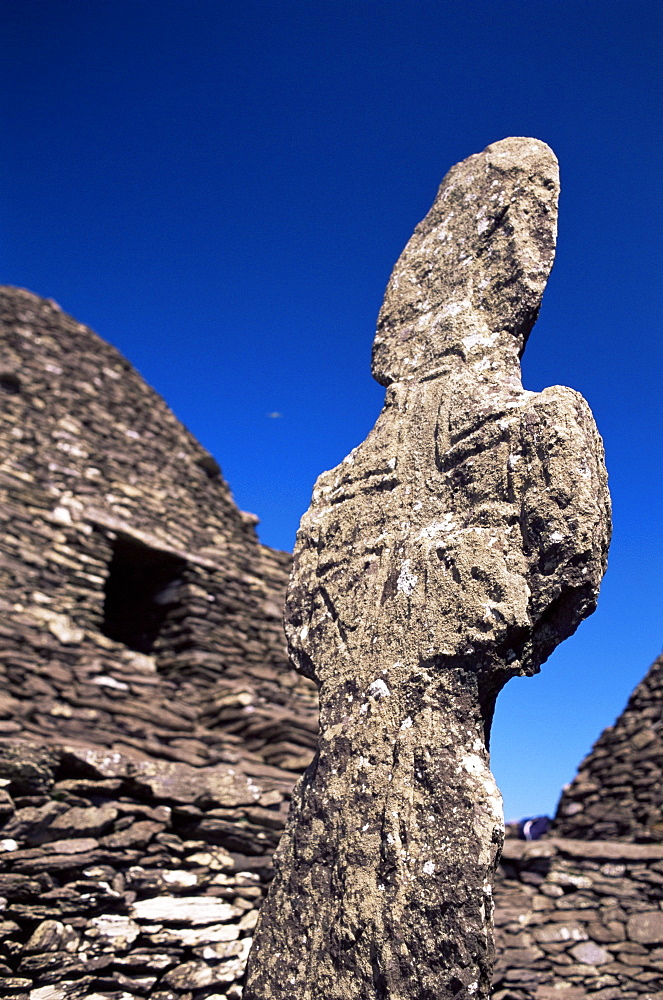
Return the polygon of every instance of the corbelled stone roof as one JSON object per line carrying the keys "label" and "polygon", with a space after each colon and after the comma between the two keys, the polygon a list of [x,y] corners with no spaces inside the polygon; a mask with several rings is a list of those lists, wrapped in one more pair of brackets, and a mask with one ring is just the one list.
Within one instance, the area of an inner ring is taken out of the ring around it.
{"label": "corbelled stone roof", "polygon": [[663,655],[653,663],[644,679],[634,690],[624,710],[614,724],[606,728],[580,766],[576,777],[562,794],[554,824],[555,833],[560,836],[587,839],[602,839],[646,842],[663,840]]}
{"label": "corbelled stone roof", "polygon": [[0,473],[3,575],[0,596],[4,625],[0,639],[5,707],[12,720],[0,726],[0,735],[38,737],[41,742],[84,741],[199,766],[222,760],[235,764],[237,740],[257,762],[302,767],[316,731],[314,687],[289,670],[280,616],[290,557],[259,545],[253,517],[239,512],[216,462],[176,419],[164,402],[117,351],[50,302],[20,289],[0,290]]}

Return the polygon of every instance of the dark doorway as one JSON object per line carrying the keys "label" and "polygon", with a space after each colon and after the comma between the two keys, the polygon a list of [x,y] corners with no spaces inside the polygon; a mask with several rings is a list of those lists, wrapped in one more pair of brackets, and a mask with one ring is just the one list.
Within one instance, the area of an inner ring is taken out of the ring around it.
{"label": "dark doorway", "polygon": [[138,652],[150,653],[169,613],[181,601],[182,577],[186,564],[183,559],[150,547],[126,536],[118,535],[113,544],[113,553],[106,582],[102,630],[106,636]]}

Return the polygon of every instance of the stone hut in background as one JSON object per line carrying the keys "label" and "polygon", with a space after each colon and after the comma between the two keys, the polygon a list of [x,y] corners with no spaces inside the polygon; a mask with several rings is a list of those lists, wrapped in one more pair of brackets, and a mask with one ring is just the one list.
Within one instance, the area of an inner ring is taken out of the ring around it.
{"label": "stone hut in background", "polygon": [[563,791],[552,827],[542,839],[529,843],[507,838],[495,890],[495,915],[497,955],[494,1000],[636,1000],[663,1000],[663,660],[660,656],[636,688],[619,718],[601,734],[573,781]]}
{"label": "stone hut in background", "polygon": [[591,840],[613,840],[645,842],[659,842],[663,840],[663,657],[659,657],[632,694],[625,709],[613,726],[607,727],[579,768],[578,774],[571,784],[564,789],[555,820],[555,832],[559,836]]}
{"label": "stone hut in background", "polygon": [[[238,1000],[252,929],[271,875],[271,856],[283,829],[294,779],[311,759],[317,730],[315,690],[287,666],[280,612],[291,557],[259,545],[253,516],[238,512],[218,466],[120,354],[49,301],[22,290],[0,290],[0,933],[0,987],[14,1000],[140,1000]],[[605,731],[562,799],[552,835],[531,843],[508,839],[495,891],[498,949],[494,1000],[663,1000],[663,848],[660,821],[662,660],[658,660],[614,727]]]}
{"label": "stone hut in background", "polygon": [[217,464],[120,354],[53,303],[21,290],[4,288],[0,292],[0,898],[7,901],[0,917],[0,982],[5,995],[43,1000],[94,995],[176,997],[238,994],[257,906],[270,876],[271,855],[283,828],[294,778],[310,761],[317,731],[315,687],[290,670],[280,621],[290,557],[258,543],[254,517],[238,511]]}

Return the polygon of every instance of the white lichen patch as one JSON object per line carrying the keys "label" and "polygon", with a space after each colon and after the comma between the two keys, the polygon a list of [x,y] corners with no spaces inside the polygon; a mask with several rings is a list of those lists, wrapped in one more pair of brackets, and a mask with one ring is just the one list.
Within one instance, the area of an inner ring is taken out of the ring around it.
{"label": "white lichen patch", "polygon": [[441,519],[430,524],[421,529],[417,536],[418,540],[434,538],[441,533],[450,531],[457,526],[452,513],[445,513]]}
{"label": "white lichen patch", "polygon": [[434,864],[431,860],[424,862],[423,869],[424,873],[430,875],[434,874],[435,868]]}
{"label": "white lichen patch", "polygon": [[475,754],[469,754],[462,758],[458,770],[463,769],[473,776],[477,777],[483,775],[487,769],[483,759]]}
{"label": "white lichen patch", "polygon": [[494,367],[489,358],[483,358],[474,364],[474,369],[478,372],[482,372],[490,369]]}
{"label": "white lichen patch", "polygon": [[515,422],[516,418],[512,417],[513,418],[502,418],[497,421],[498,427],[502,430],[507,430],[509,426]]}
{"label": "white lichen patch", "polygon": [[469,299],[463,299],[450,302],[439,311],[439,319],[447,318],[451,318],[469,310],[472,308],[472,304]]}
{"label": "white lichen patch", "polygon": [[378,700],[385,697],[387,697],[392,693],[385,681],[381,678],[377,678],[367,687],[367,695]]}
{"label": "white lichen patch", "polygon": [[499,333],[495,333],[487,335],[480,333],[473,333],[462,339],[461,343],[468,351],[480,346],[490,347],[494,345],[499,337]]}
{"label": "white lichen patch", "polygon": [[408,596],[412,594],[418,582],[418,577],[410,570],[410,560],[405,560],[402,565],[396,585],[398,591]]}

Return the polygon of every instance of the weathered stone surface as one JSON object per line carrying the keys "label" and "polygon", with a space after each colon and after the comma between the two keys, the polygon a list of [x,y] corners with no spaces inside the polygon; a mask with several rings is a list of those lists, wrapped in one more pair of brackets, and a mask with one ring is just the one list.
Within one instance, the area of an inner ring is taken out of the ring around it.
{"label": "weathered stone surface", "polygon": [[224,983],[232,983],[236,977],[236,962],[229,967],[224,964],[211,966],[201,961],[193,961],[182,964],[169,972],[160,980],[163,986],[169,986],[178,989],[198,989]]}
{"label": "weathered stone surface", "polygon": [[589,941],[574,946],[570,949],[570,953],[578,962],[596,966],[604,964],[611,961],[611,956],[609,952],[593,943]]}
{"label": "weathered stone surface", "polygon": [[130,946],[140,933],[140,928],[138,924],[126,916],[119,914],[105,914],[105,915],[93,918],[88,926],[95,931],[95,940],[111,943],[114,950],[120,952],[124,951]]}
{"label": "weathered stone surface", "polygon": [[11,897],[18,900],[33,897],[41,893],[42,887],[39,882],[23,875],[15,874],[0,874],[0,896]]}
{"label": "weathered stone surface", "polygon": [[0,748],[0,777],[9,780],[11,792],[21,795],[40,794],[48,790],[53,782],[53,775],[58,759],[57,753],[49,749],[36,747],[17,747],[8,746]]}
{"label": "weathered stone surface", "polygon": [[593,610],[606,559],[610,520],[602,445],[586,403],[571,389],[556,387],[532,394],[521,387],[519,359],[536,316],[554,255],[558,183],[556,159],[548,147],[534,139],[506,139],[452,168],[393,271],[380,315],[373,356],[373,375],[388,388],[384,409],[368,438],[335,469],[320,476],[298,535],[286,608],[286,628],[293,665],[320,686],[321,733],[316,758],[296,790],[290,822],[275,857],[276,877],[259,921],[247,979],[246,1000],[349,1000],[385,996],[423,1000],[489,996],[491,971],[490,884],[503,837],[501,800],[488,766],[488,736],[496,695],[510,676],[534,673],[549,654]]}
{"label": "weathered stone surface", "polygon": [[[663,844],[646,844],[603,841],[583,841],[564,838],[555,838],[555,842],[559,851],[571,857],[599,859],[616,859],[634,861],[639,861],[644,863],[663,860]],[[534,843],[526,845],[526,852],[531,856],[535,856],[534,852],[538,845]]]}
{"label": "weathered stone surface", "polygon": [[[525,852],[504,851],[495,885],[495,917],[497,958],[494,978],[495,1000],[507,1000],[513,969],[523,963],[515,951],[526,952],[534,938],[545,954],[535,962],[540,977],[539,988],[550,992],[544,994],[565,999],[564,985],[571,981],[589,997],[602,997],[605,989],[608,1000],[630,996],[632,991],[642,992],[641,975],[661,975],[663,951],[653,940],[661,916],[660,905],[661,894],[655,858],[662,846],[568,840],[551,838],[544,842],[548,849],[545,859],[527,853],[535,844],[527,844]],[[518,1000],[532,1000],[540,995],[528,988]],[[536,872],[544,880],[533,886],[530,876]],[[651,852],[648,860],[639,856],[638,851]],[[548,890],[554,887],[560,893],[552,896]],[[616,861],[596,862],[609,857]]]}
{"label": "weathered stone surface", "polygon": [[536,941],[540,943],[547,943],[577,941],[582,941],[587,940],[588,936],[586,930],[581,926],[575,923],[565,920],[558,923],[552,923],[535,930],[533,935]]}
{"label": "weathered stone surface", "polygon": [[136,764],[133,775],[134,782],[147,788],[154,797],[162,800],[183,803],[192,803],[205,798],[215,803],[221,803],[226,806],[233,806],[256,803],[262,790],[245,775],[226,765],[219,765],[213,768],[203,768],[195,769],[183,763],[157,763],[146,761]]}
{"label": "weathered stone surface", "polygon": [[66,765],[82,768],[90,773],[94,780],[125,778],[131,774],[133,769],[131,759],[119,752],[93,746],[64,746],[63,751],[63,759]]}
{"label": "weathered stone surface", "polygon": [[49,839],[55,840],[65,836],[96,837],[106,830],[113,822],[117,816],[117,810],[108,804],[100,807],[72,808],[57,816],[49,825]]}
{"label": "weathered stone surface", "polygon": [[38,925],[26,943],[24,950],[24,954],[41,953],[53,951],[76,951],[79,943],[80,937],[74,930],[63,923],[55,920],[46,920]]}
{"label": "weathered stone surface", "polygon": [[584,989],[570,986],[562,982],[558,987],[552,986],[538,986],[534,995],[536,1000],[587,1000],[587,995]]}
{"label": "weathered stone surface", "polygon": [[627,927],[628,937],[633,941],[648,944],[663,944],[663,912],[652,912],[636,913],[629,919]]}
{"label": "weathered stone surface", "polygon": [[58,835],[48,836],[48,830],[53,820],[68,809],[62,802],[49,801],[38,807],[28,806],[15,812],[3,829],[3,836],[10,838],[29,837],[30,842],[38,843],[48,839],[55,840]]}
{"label": "weathered stone surface", "polygon": [[176,945],[188,947],[197,947],[222,942],[235,941],[240,936],[236,922],[227,924],[209,925],[198,928],[167,928],[151,933],[151,938],[155,943],[165,945]]}

